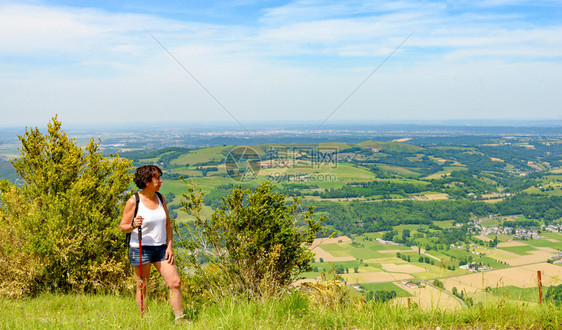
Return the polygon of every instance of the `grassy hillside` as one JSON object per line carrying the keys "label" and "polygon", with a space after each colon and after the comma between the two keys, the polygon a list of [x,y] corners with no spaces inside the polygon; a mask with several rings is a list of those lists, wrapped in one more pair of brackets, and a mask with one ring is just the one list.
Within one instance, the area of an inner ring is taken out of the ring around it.
{"label": "grassy hillside", "polygon": [[[258,302],[249,302],[244,299],[226,299],[221,303],[202,306],[198,308],[187,308],[191,323],[182,325],[182,327],[196,329],[295,329],[344,328],[351,329],[457,328],[479,328],[488,329],[527,328],[557,329],[562,323],[562,309],[549,304],[539,305],[526,305],[501,302],[481,305],[456,311],[440,310],[421,310],[414,306],[410,308],[383,303],[363,303],[359,301],[351,302],[331,308],[311,302],[306,296],[297,293],[288,295],[280,300],[270,300]],[[59,295],[45,294],[36,298],[13,301],[0,298],[0,328],[6,329],[109,328],[160,329],[176,328],[170,306],[165,302],[150,300],[145,318],[141,319],[132,296],[109,296]]]}

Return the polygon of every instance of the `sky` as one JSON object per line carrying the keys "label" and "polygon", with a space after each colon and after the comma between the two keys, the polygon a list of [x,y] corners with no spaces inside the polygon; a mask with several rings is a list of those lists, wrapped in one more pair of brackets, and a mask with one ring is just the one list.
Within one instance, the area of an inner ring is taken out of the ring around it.
{"label": "sky", "polygon": [[426,120],[562,120],[562,1],[490,0],[400,1],[244,0],[207,1],[50,1],[0,1],[0,127],[45,125],[56,114],[63,124],[170,123],[234,123],[242,127],[252,122],[275,121],[303,121],[325,125],[352,120],[370,122]]}

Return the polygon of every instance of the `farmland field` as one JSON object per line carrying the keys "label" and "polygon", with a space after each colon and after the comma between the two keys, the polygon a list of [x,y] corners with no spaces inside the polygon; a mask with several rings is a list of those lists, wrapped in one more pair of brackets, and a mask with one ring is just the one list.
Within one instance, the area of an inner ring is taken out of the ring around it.
{"label": "farmland field", "polygon": [[502,246],[501,249],[506,251],[514,253],[520,255],[528,255],[532,254],[529,252],[534,251],[536,251],[536,249],[528,245],[523,245],[521,246]]}
{"label": "farmland field", "polygon": [[541,239],[539,240],[529,240],[525,241],[525,243],[531,246],[537,247],[542,247],[549,248],[557,250],[562,250],[562,241],[559,241],[555,239]]}
{"label": "farmland field", "polygon": [[[537,282],[537,269],[542,271],[543,285],[548,286],[562,284],[562,267],[544,262],[553,255],[553,251],[540,251],[525,242],[512,242],[500,243],[501,248],[491,249],[478,248],[479,252],[487,255],[476,255],[463,249],[453,248],[446,250],[423,251],[419,256],[417,247],[407,247],[400,245],[382,245],[373,239],[373,233],[351,239],[347,237],[338,237],[327,240],[324,244],[318,245],[327,253],[323,263],[314,262],[314,267],[328,271],[331,266],[325,261],[333,258],[333,264],[346,270],[341,276],[350,284],[358,284],[365,288],[387,288],[395,285],[411,295],[412,301],[424,308],[436,307],[443,308],[460,308],[462,305],[459,299],[452,296],[449,292],[456,290],[471,298],[476,302],[506,297],[513,300],[533,302],[532,298]],[[430,281],[440,278],[446,291],[441,291],[437,288],[428,285],[424,288],[412,289],[398,282],[403,280],[416,281],[414,280]],[[456,260],[467,258],[478,264],[488,265],[492,269],[482,272],[472,273],[459,268]],[[424,260],[428,255],[435,261],[435,266],[419,260],[420,256]],[[412,262],[407,262],[397,256],[397,252],[410,258]],[[319,273],[307,273],[306,278],[315,279]],[[395,303],[406,304],[406,300],[399,298]],[[456,266],[454,270],[446,269],[452,266]],[[450,222],[443,222],[445,228]],[[403,225],[402,230],[410,227]],[[558,235],[551,235],[548,237],[558,237]],[[490,287],[493,291],[485,291]],[[545,241],[554,244],[555,242]]]}
{"label": "farmland field", "polygon": [[415,172],[410,169],[404,167],[387,165],[379,165],[379,169],[380,168],[385,171],[396,173],[410,178],[413,177],[420,177],[419,173]]}
{"label": "farmland field", "polygon": [[351,243],[339,243],[335,244],[330,244],[322,245],[322,249],[326,251],[334,256],[338,257],[351,256],[357,259],[370,259],[379,257],[383,257],[383,255],[374,251],[369,251],[368,249],[352,246]]}
{"label": "farmland field", "polygon": [[545,263],[515,267],[479,273],[470,274],[447,278],[442,280],[447,290],[451,290],[455,287],[468,293],[473,293],[484,290],[488,287],[495,288],[510,286],[515,286],[521,288],[527,288],[536,287],[537,283],[537,270],[542,272],[543,285],[548,286],[552,286],[562,284],[562,267]]}
{"label": "farmland field", "polygon": [[171,162],[172,165],[179,166],[184,166],[187,164],[194,165],[208,162],[213,161],[222,161],[225,156],[221,153],[231,149],[233,147],[224,146],[216,147],[200,149],[193,150],[188,152],[176,159]]}

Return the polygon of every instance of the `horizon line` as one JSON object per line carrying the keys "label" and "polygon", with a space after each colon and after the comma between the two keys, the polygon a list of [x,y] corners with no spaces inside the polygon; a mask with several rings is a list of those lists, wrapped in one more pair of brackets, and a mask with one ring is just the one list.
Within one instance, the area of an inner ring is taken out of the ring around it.
{"label": "horizon line", "polygon": [[[340,120],[336,123],[326,123],[322,130],[317,128],[317,121],[313,120],[264,120],[246,121],[246,125],[267,125],[269,130],[272,126],[287,125],[296,126],[310,130],[326,131],[336,128],[340,129],[344,126],[353,126],[357,127],[372,126],[440,126],[463,127],[489,127],[498,126],[507,127],[511,126],[520,127],[555,127],[562,126],[562,119],[556,118],[534,119],[483,119],[436,119],[380,120]],[[209,128],[216,126],[223,128],[228,127],[239,128],[234,122],[223,120],[225,121],[173,121],[175,122],[165,121],[156,122],[142,121],[88,122],[73,122],[63,123],[63,127],[75,128],[85,128],[100,129],[102,126],[114,128],[120,126],[126,125],[137,128],[142,127],[179,127],[204,126],[200,128]],[[33,128],[47,125],[47,123],[42,125],[30,124],[10,124],[4,125],[0,124],[0,129],[10,129]],[[253,131],[257,127],[252,127]],[[262,129],[267,127],[258,127]]]}

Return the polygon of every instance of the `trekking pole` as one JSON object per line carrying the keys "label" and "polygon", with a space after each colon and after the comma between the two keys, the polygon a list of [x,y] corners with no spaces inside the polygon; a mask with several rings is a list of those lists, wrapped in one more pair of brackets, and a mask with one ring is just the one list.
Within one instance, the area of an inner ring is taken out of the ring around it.
{"label": "trekking pole", "polygon": [[143,268],[142,259],[142,229],[140,225],[138,228],[139,255],[140,257],[140,266],[139,273],[141,286],[140,287],[140,301],[141,307],[140,305],[141,314],[141,318],[145,317],[144,316],[144,285],[142,269]]}

